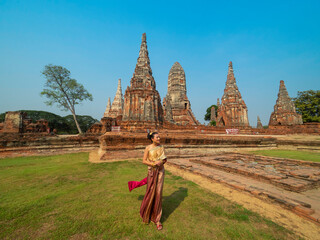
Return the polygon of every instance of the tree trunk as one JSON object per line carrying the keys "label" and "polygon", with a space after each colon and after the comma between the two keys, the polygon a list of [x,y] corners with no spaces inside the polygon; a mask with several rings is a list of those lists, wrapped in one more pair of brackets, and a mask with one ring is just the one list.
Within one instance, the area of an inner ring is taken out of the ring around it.
{"label": "tree trunk", "polygon": [[74,120],[76,124],[77,129],[78,129],[79,134],[82,134],[82,131],[80,127],[76,118],[76,116],[75,112],[72,111],[72,113]]}

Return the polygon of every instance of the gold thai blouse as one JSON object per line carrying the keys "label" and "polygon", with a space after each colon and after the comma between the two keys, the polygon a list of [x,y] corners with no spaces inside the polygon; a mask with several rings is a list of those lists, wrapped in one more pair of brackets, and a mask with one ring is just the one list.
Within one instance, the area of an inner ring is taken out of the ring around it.
{"label": "gold thai blouse", "polygon": [[164,151],[164,147],[161,145],[156,147],[155,147],[150,150],[149,149],[148,156],[148,160],[153,163],[157,162],[155,161],[163,160],[167,158]]}

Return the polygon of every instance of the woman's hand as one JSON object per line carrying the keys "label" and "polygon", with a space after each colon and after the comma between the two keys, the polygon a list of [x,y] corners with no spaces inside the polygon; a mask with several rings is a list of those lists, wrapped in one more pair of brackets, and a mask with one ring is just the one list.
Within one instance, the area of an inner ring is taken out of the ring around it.
{"label": "woman's hand", "polygon": [[162,162],[161,160],[156,162],[156,166],[160,166],[159,167],[164,164]]}

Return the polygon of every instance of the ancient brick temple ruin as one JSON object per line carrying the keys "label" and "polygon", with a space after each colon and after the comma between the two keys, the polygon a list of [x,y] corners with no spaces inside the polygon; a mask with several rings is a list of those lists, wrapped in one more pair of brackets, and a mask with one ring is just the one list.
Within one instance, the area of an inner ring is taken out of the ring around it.
{"label": "ancient brick temple ruin", "polygon": [[274,111],[272,112],[270,117],[269,126],[274,126],[285,125],[283,126],[298,125],[303,124],[302,117],[301,115],[296,113],[296,111],[294,103],[289,96],[283,80],[281,80],[280,83],[279,91],[278,96],[276,103],[274,107]]}
{"label": "ancient brick temple ruin", "polygon": [[121,79],[118,80],[118,85],[115,97],[110,107],[110,98],[108,99],[108,103],[106,111],[104,115],[104,117],[116,118],[123,115],[123,107],[124,103],[122,91],[121,84]]}
{"label": "ancient brick temple ruin", "polygon": [[216,122],[216,109],[213,105],[211,108],[210,122],[211,121],[212,123],[212,121]]}
{"label": "ancient brick temple ruin", "polygon": [[148,53],[146,39],[146,35],[145,32],[142,36],[142,40],[139,55],[134,73],[129,85],[127,88],[123,98],[121,84],[121,79],[118,80],[118,86],[116,94],[112,104],[109,97],[106,110],[102,119],[90,127],[87,132],[89,134],[103,134],[112,130],[112,126],[121,126],[121,129],[134,130],[141,128],[141,129],[158,127],[163,124],[163,112],[160,95],[156,89],[156,84],[152,74]]}
{"label": "ancient brick temple ruin", "polygon": [[116,126],[117,124],[118,126],[121,121],[123,112],[123,106],[124,102],[122,92],[121,83],[121,79],[118,80],[118,85],[115,97],[111,106],[110,96],[108,99],[108,101],[106,109],[103,116],[100,121],[95,123],[88,129],[86,133],[89,134],[103,134],[112,130],[112,126]]}
{"label": "ancient brick temple ruin", "polygon": [[7,111],[5,117],[5,121],[2,123],[0,123],[0,133],[47,133],[49,128],[48,124],[49,124],[47,120],[43,119],[39,119],[34,123],[33,124],[32,119],[28,118],[27,113],[18,111]]}
{"label": "ancient brick temple ruin", "polygon": [[259,117],[258,115],[257,118],[257,129],[262,129],[263,127],[263,126]]}
{"label": "ancient brick temple ruin", "polygon": [[5,119],[4,123],[3,121],[3,126],[1,132],[12,133],[18,133],[22,132],[23,126],[22,126],[24,115],[22,112],[6,112]]}
{"label": "ancient brick temple ruin", "polygon": [[119,118],[116,118],[105,117],[101,118],[100,122],[97,122],[92,125],[87,131],[86,133],[89,134],[103,134],[106,132],[107,132],[111,131],[112,127],[112,126],[116,126],[118,124]]}
{"label": "ancient brick temple ruin", "polygon": [[217,126],[222,127],[249,127],[248,114],[247,106],[242,98],[237,86],[235,77],[234,76],[232,63],[230,60],[229,66],[226,84],[225,88],[224,93],[221,99],[221,103],[218,107],[217,116]]}
{"label": "ancient brick temple ruin", "polygon": [[109,116],[109,112],[111,109],[111,103],[110,98],[109,96],[107,106],[105,111],[103,117],[108,117]]}
{"label": "ancient brick temple ruin", "polygon": [[142,40],[136,66],[130,84],[125,91],[124,98],[122,97],[121,80],[119,79],[117,92],[112,105],[109,97],[107,108],[101,121],[96,123],[90,127],[87,133],[94,134],[103,134],[112,130],[117,131],[141,132],[147,129],[155,129],[163,131],[205,133],[221,134],[230,133],[225,129],[232,128],[236,128],[234,132],[242,134],[286,134],[301,133],[318,134],[320,131],[320,124],[314,123],[302,124],[301,116],[295,112],[294,104],[291,101],[285,88],[284,83],[281,83],[279,95],[274,113],[271,114],[269,129],[264,129],[258,116],[258,120],[256,129],[249,126],[247,107],[241,95],[237,86],[233,70],[232,62],[229,63],[228,73],[223,96],[221,100],[217,99],[217,109],[211,108],[211,121],[215,121],[217,126],[204,126],[199,123],[192,112],[190,102],[187,96],[186,85],[186,78],[184,70],[178,62],[174,63],[169,72],[168,79],[168,89],[167,94],[163,100],[163,106],[162,108],[160,95],[156,89],[156,83],[153,77],[148,52],[145,32],[142,36]]}
{"label": "ancient brick temple ruin", "polygon": [[[142,36],[142,41],[140,49],[139,55],[133,76],[131,79],[130,84],[127,88],[125,92],[124,99],[124,105],[122,121],[125,122],[130,122],[134,123],[134,121],[154,123],[163,123],[163,112],[160,95],[156,89],[156,84],[154,79],[152,75],[152,71],[150,65],[150,60],[148,54],[146,38],[145,32]],[[125,125],[126,123],[122,123]]]}
{"label": "ancient brick temple ruin", "polygon": [[189,100],[188,100],[186,88],[186,80],[185,73],[182,67],[179,62],[175,62],[170,70],[168,77],[168,91],[166,96],[163,101],[165,112],[165,119],[168,121],[172,121],[171,116],[172,116],[174,122],[180,125],[198,125],[200,124],[196,119],[194,115],[191,110],[191,105]]}

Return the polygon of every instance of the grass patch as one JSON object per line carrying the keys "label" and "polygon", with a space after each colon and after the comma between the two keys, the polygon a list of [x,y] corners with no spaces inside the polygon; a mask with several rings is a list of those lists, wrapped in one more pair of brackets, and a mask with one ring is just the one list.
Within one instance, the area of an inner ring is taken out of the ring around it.
{"label": "grass patch", "polygon": [[275,149],[277,150],[264,150],[252,151],[250,152],[259,155],[261,155],[275,157],[287,158],[292,159],[303,160],[307,161],[320,162],[320,153],[316,152],[305,151],[293,150],[279,150]]}
{"label": "grass patch", "polygon": [[128,180],[140,180],[146,176],[147,171],[146,166],[137,161],[94,164],[88,162],[88,153],[78,153],[55,156],[9,158],[0,160],[0,239],[126,239],[296,239],[297,237],[287,230],[268,220],[252,212],[217,195],[202,189],[197,185],[180,177],[175,176],[166,172],[163,196],[163,213],[162,220],[164,227],[164,231],[157,231],[153,224],[144,225],[141,220],[139,214],[140,205],[145,192],[145,187],[139,188],[130,193],[127,186]]}

